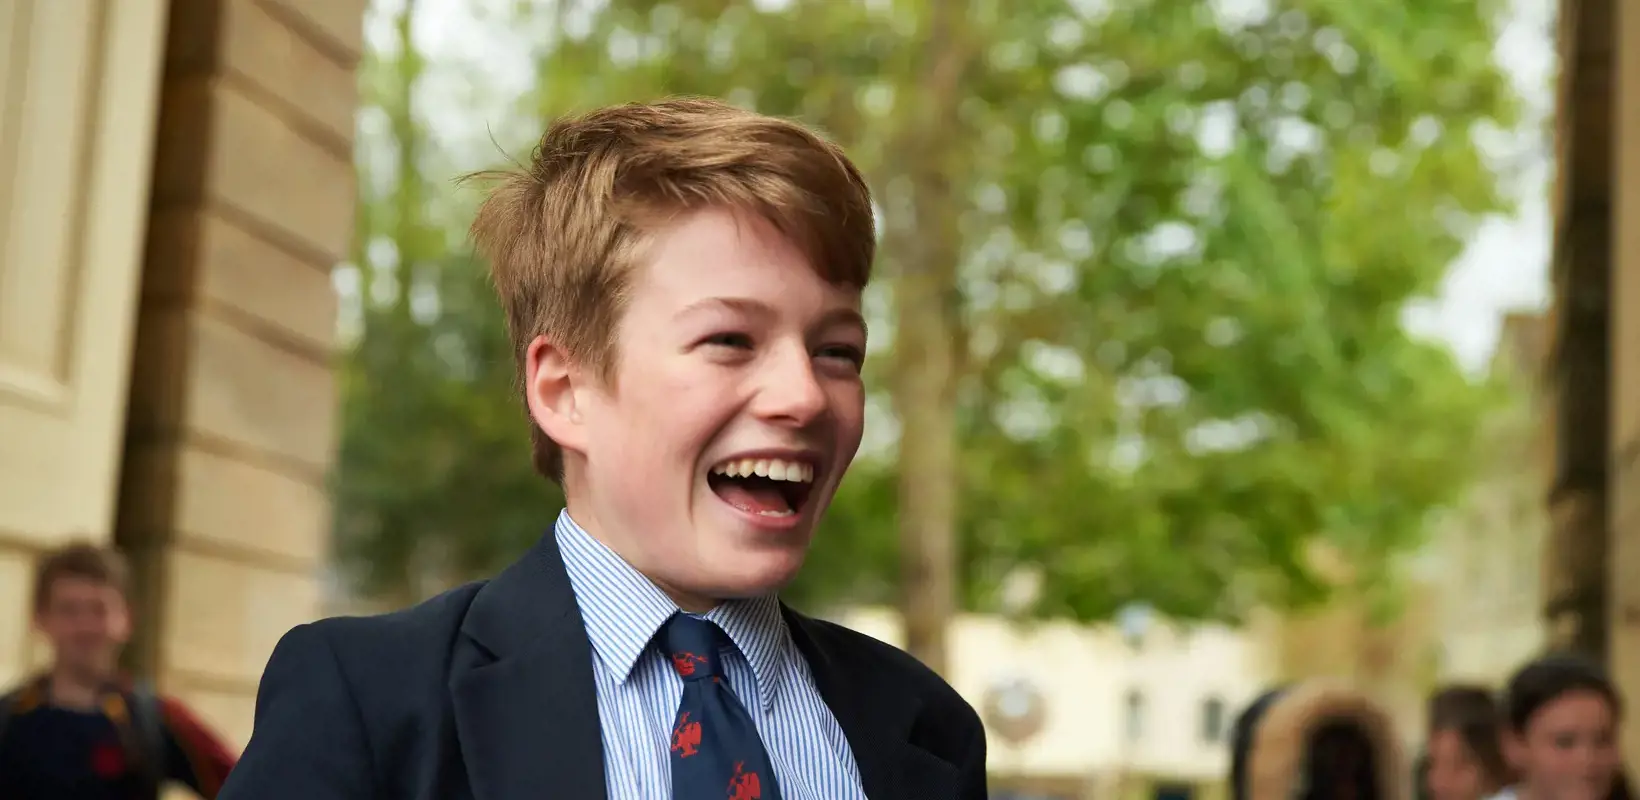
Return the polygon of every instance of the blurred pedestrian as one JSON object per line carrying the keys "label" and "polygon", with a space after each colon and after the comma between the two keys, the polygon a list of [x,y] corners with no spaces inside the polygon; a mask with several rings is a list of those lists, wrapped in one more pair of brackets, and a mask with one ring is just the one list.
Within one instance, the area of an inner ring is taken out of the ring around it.
{"label": "blurred pedestrian", "polygon": [[1315,681],[1274,690],[1260,697],[1238,719],[1232,731],[1231,800],[1402,800],[1407,794],[1402,755],[1387,711],[1369,697],[1349,689]]}
{"label": "blurred pedestrian", "polygon": [[1505,753],[1518,778],[1516,784],[1497,795],[1500,800],[1628,800],[1630,794],[1620,761],[1618,725],[1622,712],[1622,700],[1602,667],[1578,656],[1552,655],[1530,662],[1517,671],[1508,684],[1503,702]]}
{"label": "blurred pedestrian", "polygon": [[1502,748],[1502,730],[1497,703],[1491,691],[1477,686],[1453,685],[1439,690],[1430,698],[1427,750],[1420,778],[1429,800],[1481,800],[1498,792],[1512,782]]}
{"label": "blurred pedestrian", "polygon": [[52,658],[48,669],[0,698],[0,798],[7,800],[156,800],[166,785],[184,785],[208,800],[215,797],[235,761],[223,744],[175,698],[163,697],[119,672],[119,658],[132,630],[128,599],[128,568],[118,553],[89,544],[74,544],[45,555],[38,568],[33,596],[34,624],[51,646]]}

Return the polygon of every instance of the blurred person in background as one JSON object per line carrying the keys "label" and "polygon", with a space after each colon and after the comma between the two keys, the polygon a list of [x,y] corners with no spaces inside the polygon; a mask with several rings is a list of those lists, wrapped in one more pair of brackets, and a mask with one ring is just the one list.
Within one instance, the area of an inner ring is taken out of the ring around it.
{"label": "blurred person in background", "polygon": [[1231,736],[1231,800],[1403,800],[1407,795],[1403,759],[1388,712],[1370,697],[1349,689],[1317,681],[1273,690],[1258,698],[1236,721]]}
{"label": "blurred person in background", "polygon": [[34,624],[51,646],[52,660],[47,671],[0,697],[0,798],[7,800],[155,800],[169,783],[184,785],[208,800],[214,798],[235,761],[221,741],[176,700],[156,695],[148,686],[134,683],[120,672],[119,661],[132,629],[128,600],[128,566],[117,552],[87,544],[74,544],[45,555],[38,568],[33,596]]}
{"label": "blurred person in background", "polygon": [[1621,698],[1602,668],[1581,657],[1555,654],[1527,663],[1508,682],[1503,703],[1505,752],[1518,781],[1495,796],[1495,800],[1628,800],[1630,794],[1620,760],[1618,725],[1622,710]]}
{"label": "blurred person in background", "polygon": [[1446,686],[1430,698],[1427,750],[1420,774],[1423,789],[1429,800],[1481,800],[1498,792],[1512,782],[1502,748],[1502,727],[1497,706],[1491,692],[1481,686]]}

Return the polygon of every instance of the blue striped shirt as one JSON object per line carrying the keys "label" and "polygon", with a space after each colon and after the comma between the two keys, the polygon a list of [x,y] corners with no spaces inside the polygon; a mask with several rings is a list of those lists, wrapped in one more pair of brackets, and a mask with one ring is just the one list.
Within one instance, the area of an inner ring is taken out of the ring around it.
{"label": "blue striped shirt", "polygon": [[[557,520],[555,534],[593,650],[596,697],[601,721],[606,780],[611,799],[671,798],[670,737],[682,691],[682,681],[651,641],[665,621],[680,609],[656,586],[572,520],[566,510]],[[784,800],[865,800],[858,767],[845,735],[816,688],[807,663],[793,643],[775,596],[724,602],[704,616],[721,627],[736,647],[723,649],[722,661],[729,685],[753,719],[770,756]]]}

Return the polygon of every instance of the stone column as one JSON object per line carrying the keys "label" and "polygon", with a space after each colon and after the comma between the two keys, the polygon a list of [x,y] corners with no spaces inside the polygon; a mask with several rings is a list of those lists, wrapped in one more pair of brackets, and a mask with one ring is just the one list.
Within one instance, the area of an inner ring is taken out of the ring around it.
{"label": "stone column", "polygon": [[174,0],[171,15],[116,540],[130,551],[139,577],[137,666],[155,677],[160,688],[183,698],[238,747],[249,737],[257,681],[274,644],[288,629],[317,615],[329,517],[324,483],[333,452],[336,397],[332,360],[335,301],[329,271],[348,252],[354,217],[352,146],[364,0]]}
{"label": "stone column", "polygon": [[1556,187],[1554,273],[1555,305],[1550,314],[1555,330],[1550,399],[1556,430],[1553,477],[1549,498],[1551,530],[1544,553],[1545,613],[1551,648],[1578,651],[1599,659],[1608,658],[1610,593],[1606,578],[1611,559],[1610,546],[1608,457],[1612,392],[1611,324],[1612,226],[1612,0],[1581,0],[1562,4],[1561,48],[1563,68],[1559,99],[1557,148],[1560,173]]}
{"label": "stone column", "polygon": [[1608,467],[1611,556],[1608,566],[1611,591],[1610,667],[1629,704],[1624,733],[1626,763],[1640,766],[1640,715],[1632,711],[1640,700],[1640,7],[1628,1],[1616,3],[1613,107],[1615,177],[1613,217],[1615,233],[1611,290],[1612,326],[1611,344],[1613,407]]}

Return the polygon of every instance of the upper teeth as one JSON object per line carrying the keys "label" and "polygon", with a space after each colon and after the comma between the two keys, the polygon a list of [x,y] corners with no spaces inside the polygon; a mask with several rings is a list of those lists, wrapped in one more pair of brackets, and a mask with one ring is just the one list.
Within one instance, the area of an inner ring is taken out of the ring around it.
{"label": "upper teeth", "polygon": [[814,466],[805,463],[775,459],[735,459],[723,462],[712,468],[713,473],[733,477],[761,476],[773,480],[809,483],[814,479]]}

